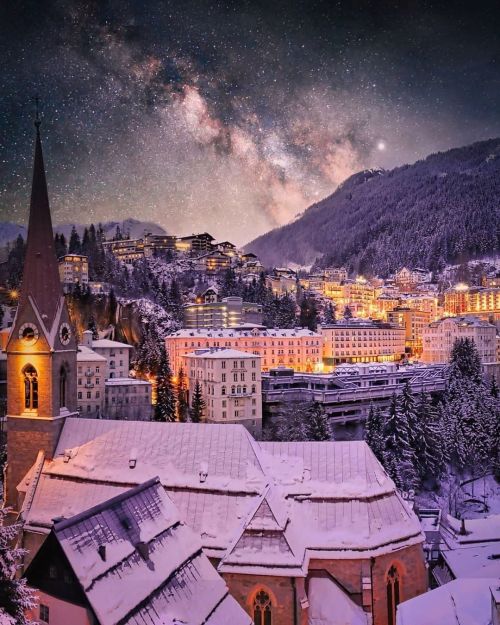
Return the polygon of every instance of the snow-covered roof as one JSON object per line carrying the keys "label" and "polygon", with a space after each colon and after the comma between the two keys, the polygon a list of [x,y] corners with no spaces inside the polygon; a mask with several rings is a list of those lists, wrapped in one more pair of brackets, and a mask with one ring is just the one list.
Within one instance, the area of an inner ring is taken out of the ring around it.
{"label": "snow-covered roof", "polygon": [[448,514],[445,520],[447,528],[452,531],[454,540],[461,545],[493,541],[500,542],[500,514],[494,514],[484,518],[468,519],[464,521],[465,529],[465,534],[461,534],[462,521]]}
{"label": "snow-covered roof", "polygon": [[456,578],[461,577],[475,578],[496,577],[500,580],[500,541],[491,543],[484,543],[480,545],[468,545],[455,549],[447,550],[442,550],[442,555],[454,577]]}
{"label": "snow-covered roof", "polygon": [[498,579],[470,579],[461,578],[452,581],[431,591],[399,604],[397,611],[397,625],[423,625],[423,615],[425,615],[425,625],[492,625],[491,586],[498,587]]}
{"label": "snow-covered roof", "polygon": [[306,328],[278,329],[259,329],[259,326],[249,324],[250,328],[241,330],[237,328],[204,328],[190,329],[186,328],[180,329],[173,333],[169,337],[194,338],[215,338],[220,337],[224,338],[252,336],[254,330],[258,336],[281,337],[289,338],[300,337],[310,337],[321,338],[321,335]]}
{"label": "snow-covered roof", "polygon": [[151,625],[176,622],[203,623],[217,610],[221,617],[239,625],[250,625],[250,619],[229,594],[226,585],[202,552],[199,538],[181,520],[178,512],[156,477],[142,484],[54,526],[54,535],[65,555],[101,625],[113,625],[118,622],[129,625]]}
{"label": "snow-covered roof", "polygon": [[259,359],[260,356],[237,350],[228,348],[226,349],[222,348],[218,349],[212,348],[214,349],[203,349],[197,350],[186,355],[186,357],[202,359],[210,358],[211,359],[224,359],[228,358],[247,359]]}
{"label": "snow-covered roof", "polygon": [[[265,494],[281,528],[287,520],[284,536],[298,561],[305,550],[316,558],[331,557],[366,557],[399,547],[423,542],[424,538],[417,518],[397,493],[393,484],[365,442],[257,443],[243,426],[234,424],[163,423],[68,418],[64,424],[53,460],[45,461],[43,470],[32,474],[35,486],[23,513],[27,527],[34,531],[46,531],[54,517],[61,514],[75,514],[153,476],[158,476],[188,525],[199,534],[206,551],[221,558],[233,548],[246,530],[251,531],[262,511],[257,514],[259,501]],[[295,527],[301,527],[301,541],[295,542]],[[261,558],[261,567],[269,563]]]}
{"label": "snow-covered roof", "polygon": [[88,347],[83,345],[79,345],[77,353],[77,361],[88,362],[107,362],[106,358],[97,353]]}
{"label": "snow-covered roof", "polygon": [[310,605],[308,615],[308,621],[309,625],[368,625],[368,615],[360,606],[353,602],[347,594],[330,578],[326,577],[313,577],[309,580],[308,597]]}
{"label": "snow-covered roof", "polygon": [[99,348],[122,348],[132,349],[132,346],[125,343],[120,342],[107,339],[96,339],[98,340],[93,340],[92,345],[92,349]]}

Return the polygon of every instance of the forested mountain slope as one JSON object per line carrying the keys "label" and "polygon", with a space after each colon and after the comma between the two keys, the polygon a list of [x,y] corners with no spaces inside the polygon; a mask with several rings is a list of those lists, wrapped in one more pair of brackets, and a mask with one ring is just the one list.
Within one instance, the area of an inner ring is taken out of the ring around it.
{"label": "forested mountain slope", "polygon": [[500,139],[494,139],[431,155],[424,160],[389,171],[371,170],[358,173],[347,180],[330,196],[309,208],[294,222],[265,234],[248,244],[245,248],[257,254],[266,266],[277,266],[285,263],[310,264],[317,260],[320,265],[345,265],[359,272],[371,272],[385,275],[405,265],[433,270],[452,262],[458,262],[498,252],[500,235]]}

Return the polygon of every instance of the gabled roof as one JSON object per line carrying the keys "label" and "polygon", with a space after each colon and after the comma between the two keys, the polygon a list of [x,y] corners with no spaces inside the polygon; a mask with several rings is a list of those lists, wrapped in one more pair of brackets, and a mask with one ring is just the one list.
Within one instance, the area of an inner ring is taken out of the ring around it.
{"label": "gabled roof", "polygon": [[[294,527],[302,527],[299,544],[317,557],[366,557],[404,546],[423,543],[423,536],[418,519],[397,493],[394,485],[365,442],[257,443],[243,426],[230,424],[160,423],[67,418],[53,460],[46,462],[36,476],[33,495],[23,511],[23,517],[29,530],[46,532],[53,517],[62,514],[74,514],[111,496],[112,490],[118,492],[158,475],[164,488],[174,501],[186,521],[201,537],[204,548],[211,554],[221,558],[235,546],[247,524],[249,533],[266,522],[266,505],[271,509],[282,534],[268,547],[273,550],[283,540],[290,545],[295,557]],[[266,502],[258,512],[259,499],[265,495]]]}
{"label": "gabled roof", "polygon": [[300,536],[296,528],[292,527],[288,509],[288,502],[273,488],[268,486],[258,500],[255,509],[248,517],[235,541],[229,548],[218,568],[220,572],[256,573],[260,570],[261,574],[305,577],[307,573],[306,551],[304,540],[307,536],[306,532],[302,531]]}
{"label": "gabled roof", "polygon": [[178,511],[163,489],[158,478],[154,478],[54,526],[53,533],[64,553],[100,625],[145,625],[170,624],[176,621],[202,625],[216,612],[223,618],[231,618],[233,624],[250,625],[250,619],[242,609],[236,606],[224,582],[218,575],[202,551],[199,539],[181,520]]}

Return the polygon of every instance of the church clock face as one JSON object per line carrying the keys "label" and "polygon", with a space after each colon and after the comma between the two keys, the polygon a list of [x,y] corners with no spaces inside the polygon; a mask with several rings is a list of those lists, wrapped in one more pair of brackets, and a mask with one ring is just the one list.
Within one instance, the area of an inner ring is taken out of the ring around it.
{"label": "church clock face", "polygon": [[71,337],[71,329],[68,323],[62,323],[59,330],[59,336],[60,340],[63,345],[68,345],[70,341]]}
{"label": "church clock face", "polygon": [[34,345],[39,337],[39,332],[37,326],[33,323],[25,323],[20,327],[19,332],[19,339],[23,341],[24,344],[29,345]]}

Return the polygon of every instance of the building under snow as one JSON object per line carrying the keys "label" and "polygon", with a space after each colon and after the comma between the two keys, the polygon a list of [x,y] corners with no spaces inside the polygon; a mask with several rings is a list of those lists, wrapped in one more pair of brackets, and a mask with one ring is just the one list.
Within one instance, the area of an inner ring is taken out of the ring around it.
{"label": "building under snow", "polygon": [[68,519],[57,521],[24,575],[30,586],[36,589],[39,601],[32,618],[53,625],[113,625],[120,623],[131,625],[168,625],[187,623],[202,623],[208,625],[251,625],[250,617],[229,594],[227,586],[202,551],[199,537],[181,519],[178,511],[156,477]]}

